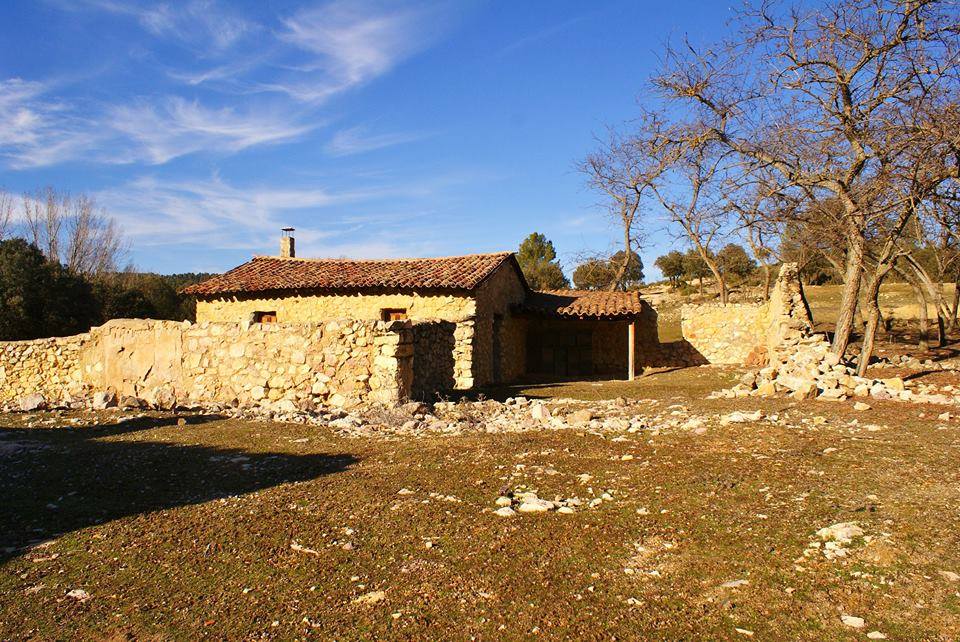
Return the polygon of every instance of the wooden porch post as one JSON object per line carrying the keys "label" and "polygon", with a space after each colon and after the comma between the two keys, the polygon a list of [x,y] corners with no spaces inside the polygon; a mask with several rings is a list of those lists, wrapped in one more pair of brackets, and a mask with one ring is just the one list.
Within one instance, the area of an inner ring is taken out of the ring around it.
{"label": "wooden porch post", "polygon": [[636,322],[637,321],[631,320],[628,325],[628,380],[632,382],[635,378],[635,344]]}

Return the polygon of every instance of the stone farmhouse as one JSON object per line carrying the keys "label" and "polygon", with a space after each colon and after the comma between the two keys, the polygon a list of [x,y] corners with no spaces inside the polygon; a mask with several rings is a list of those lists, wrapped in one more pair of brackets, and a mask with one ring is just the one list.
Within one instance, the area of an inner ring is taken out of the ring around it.
{"label": "stone farmhouse", "polygon": [[684,305],[681,311],[682,340],[662,343],[658,340],[656,311],[635,292],[579,291],[532,291],[514,255],[509,252],[437,258],[384,260],[304,259],[295,257],[293,238],[286,229],[279,256],[258,258],[183,291],[197,297],[197,320],[180,322],[142,319],[115,319],[79,335],[0,343],[0,408],[77,407],[82,405],[171,408],[177,406],[260,408],[274,413],[309,412],[322,406],[392,405],[411,398],[430,401],[447,392],[528,378],[555,379],[597,377],[632,379],[642,367],[680,367],[710,363],[764,365],[772,372],[799,349],[820,346],[822,340],[813,334],[795,264],[784,264],[769,301],[754,303]]}
{"label": "stone farmhouse", "polygon": [[534,291],[529,287],[512,252],[434,258],[371,260],[297,258],[289,228],[282,240],[280,256],[259,256],[225,273],[183,290],[197,298],[197,323],[284,324],[321,323],[332,318],[377,321],[410,320],[413,331],[413,393],[426,397],[444,390],[461,390],[533,376],[552,378],[601,375],[617,378],[633,378],[639,366],[650,365],[660,356],[655,310],[635,292],[581,291]]}

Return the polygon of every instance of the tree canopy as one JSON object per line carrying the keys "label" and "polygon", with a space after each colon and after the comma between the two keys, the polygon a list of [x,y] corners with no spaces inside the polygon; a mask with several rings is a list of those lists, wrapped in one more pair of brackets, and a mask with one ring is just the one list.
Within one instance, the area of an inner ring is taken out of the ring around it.
{"label": "tree canopy", "polygon": [[0,240],[0,339],[17,340],[68,335],[85,331],[99,318],[99,312],[88,282],[56,263],[49,262],[38,248],[21,239]]}
{"label": "tree canopy", "polygon": [[684,274],[684,259],[683,254],[676,250],[673,250],[668,253],[657,258],[654,264],[661,272],[664,277],[675,287],[678,286],[681,278]]}
{"label": "tree canopy", "polygon": [[569,283],[559,264],[553,243],[542,234],[533,232],[519,246],[517,258],[526,279],[531,288],[538,290],[547,290],[569,288]]}
{"label": "tree canopy", "polygon": [[[585,261],[576,268],[573,275],[574,284],[579,289],[591,290],[614,289],[635,289],[643,282],[644,276],[642,258],[632,251],[625,269],[623,269],[625,255],[621,250],[607,258],[592,258]],[[616,279],[621,274],[620,281]]]}

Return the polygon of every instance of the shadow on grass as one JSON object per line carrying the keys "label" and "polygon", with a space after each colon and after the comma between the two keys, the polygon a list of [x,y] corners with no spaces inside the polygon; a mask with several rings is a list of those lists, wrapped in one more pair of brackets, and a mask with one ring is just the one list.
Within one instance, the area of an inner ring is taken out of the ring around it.
{"label": "shadow on grass", "polygon": [[[342,471],[358,460],[350,454],[310,454],[260,453],[198,445],[142,441],[108,441],[101,438],[164,427],[176,423],[176,417],[164,418],[144,418],[133,421],[78,429],[24,429],[0,427],[0,563],[23,553],[31,544],[121,517],[177,507],[265,489],[289,482],[303,481]],[[216,416],[191,416],[189,423],[201,423],[221,419]]]}

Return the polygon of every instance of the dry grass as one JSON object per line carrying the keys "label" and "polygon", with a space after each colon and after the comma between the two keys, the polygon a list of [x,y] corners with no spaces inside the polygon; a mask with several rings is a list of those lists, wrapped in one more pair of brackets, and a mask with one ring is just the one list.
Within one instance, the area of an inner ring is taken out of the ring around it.
{"label": "dry grass", "polygon": [[[519,639],[538,633],[544,639],[746,639],[736,628],[755,632],[755,639],[864,639],[865,631],[880,630],[891,639],[947,640],[960,638],[960,589],[939,571],[960,571],[958,423],[930,420],[943,410],[877,402],[868,413],[855,413],[847,403],[705,400],[705,391],[725,385],[732,373],[714,368],[660,374],[637,382],[530,388],[529,393],[597,397],[640,395],[662,410],[676,402],[711,418],[737,407],[787,416],[790,427],[767,422],[710,426],[702,435],[687,431],[640,432],[613,439],[574,430],[393,441],[340,438],[326,429],[193,417],[182,427],[169,414],[119,424],[109,416],[83,417],[80,427],[68,428],[70,416],[0,416],[0,539],[0,639],[448,638]],[[589,492],[576,476],[587,473],[594,492],[610,488],[616,500],[572,515],[544,514],[502,519],[490,514],[501,486],[525,483],[549,498]],[[848,560],[802,557],[817,528],[840,521],[858,521],[877,543],[855,545]],[[841,613],[865,617],[868,627],[858,632],[840,624]],[[65,596],[75,588],[90,593],[84,602]],[[729,589],[721,585],[735,579],[748,582]]]}

